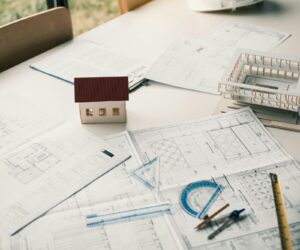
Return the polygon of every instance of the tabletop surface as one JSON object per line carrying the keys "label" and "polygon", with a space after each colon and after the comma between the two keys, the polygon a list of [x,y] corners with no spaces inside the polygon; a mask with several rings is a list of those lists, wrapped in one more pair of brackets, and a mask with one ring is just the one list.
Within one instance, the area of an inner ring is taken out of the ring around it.
{"label": "tabletop surface", "polygon": [[[271,51],[285,55],[300,56],[299,46],[300,42],[300,30],[298,26],[300,22],[300,2],[296,0],[275,0],[238,10],[234,12],[228,11],[212,13],[202,13],[194,12],[188,9],[184,0],[155,0],[133,11],[123,15],[76,38],[92,41],[107,48],[113,49],[138,60],[145,65],[149,65],[176,39],[182,37],[198,38],[203,36],[224,21],[230,20],[259,25],[285,32],[290,33],[291,37]],[[127,105],[127,123],[115,124],[103,124],[85,125],[99,136],[103,136],[122,131],[126,129],[133,130],[203,118],[212,115],[220,100],[220,96],[206,94],[194,91],[186,90],[150,82],[149,86],[142,87],[130,94],[129,101]],[[0,92],[13,91],[29,100],[34,104],[39,106],[47,113],[54,113],[64,117],[68,121],[80,124],[78,107],[74,100],[74,90],[72,85],[29,68],[30,64],[55,52],[56,48],[16,66],[0,74]],[[278,129],[268,128],[271,133],[296,160],[300,161],[300,133]]]}

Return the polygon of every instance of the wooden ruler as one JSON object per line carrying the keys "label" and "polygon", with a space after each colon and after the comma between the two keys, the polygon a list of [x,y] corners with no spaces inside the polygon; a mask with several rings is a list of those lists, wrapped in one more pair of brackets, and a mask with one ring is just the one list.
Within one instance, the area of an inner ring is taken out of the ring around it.
{"label": "wooden ruler", "polygon": [[284,250],[291,250],[293,249],[292,245],[291,234],[290,236],[289,225],[287,219],[284,202],[283,200],[281,191],[280,186],[278,180],[277,174],[270,173],[270,175],[272,186],[273,192],[276,211],[277,217],[280,236],[282,248]]}

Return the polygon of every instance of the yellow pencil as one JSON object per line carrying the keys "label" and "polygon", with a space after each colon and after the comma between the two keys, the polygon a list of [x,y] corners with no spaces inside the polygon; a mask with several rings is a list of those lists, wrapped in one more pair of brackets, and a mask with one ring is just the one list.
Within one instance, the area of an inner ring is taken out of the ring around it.
{"label": "yellow pencil", "polygon": [[270,172],[270,176],[272,185],[273,192],[276,211],[277,217],[280,236],[282,248],[284,250],[292,250],[292,242],[290,233],[289,229],[289,225],[287,219],[284,203],[277,175]]}

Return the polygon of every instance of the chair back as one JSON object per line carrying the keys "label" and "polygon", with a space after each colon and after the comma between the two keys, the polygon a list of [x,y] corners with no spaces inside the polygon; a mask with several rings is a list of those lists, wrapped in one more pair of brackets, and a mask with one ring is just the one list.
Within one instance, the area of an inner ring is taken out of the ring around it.
{"label": "chair back", "polygon": [[72,24],[69,11],[63,7],[59,7],[44,11],[28,17],[22,18],[6,25],[0,27],[0,72],[5,70],[28,59],[48,50],[60,44],[73,38]]}
{"label": "chair back", "polygon": [[150,0],[119,0],[119,7],[121,14],[123,14],[140,6],[146,3],[152,1]]}

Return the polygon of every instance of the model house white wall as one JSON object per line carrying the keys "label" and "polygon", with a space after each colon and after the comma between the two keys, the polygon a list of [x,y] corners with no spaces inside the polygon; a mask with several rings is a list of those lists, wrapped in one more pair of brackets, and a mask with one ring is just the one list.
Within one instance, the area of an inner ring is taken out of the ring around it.
{"label": "model house white wall", "polygon": [[125,122],[126,120],[126,102],[124,101],[107,101],[105,102],[85,102],[79,103],[80,115],[82,124],[83,123],[114,123]]}

